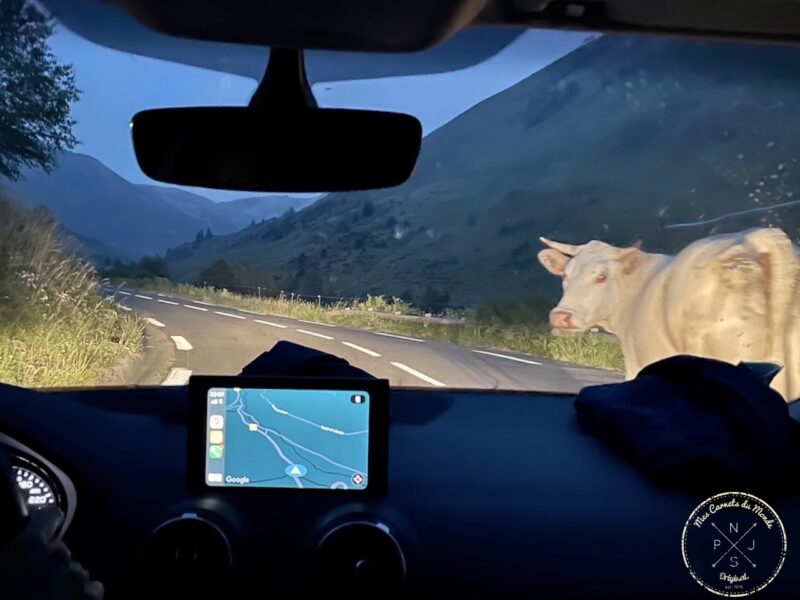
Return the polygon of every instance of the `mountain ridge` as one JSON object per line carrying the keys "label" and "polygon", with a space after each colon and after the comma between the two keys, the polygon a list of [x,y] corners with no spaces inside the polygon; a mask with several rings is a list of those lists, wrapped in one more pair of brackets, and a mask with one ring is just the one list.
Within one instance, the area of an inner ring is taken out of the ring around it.
{"label": "mountain ridge", "polygon": [[163,254],[169,247],[193,240],[199,229],[211,228],[215,233],[231,233],[246,227],[252,221],[273,218],[282,214],[291,206],[299,209],[312,203],[315,199],[280,196],[251,197],[216,203],[202,195],[176,188],[130,182],[90,155],[74,152],[61,152],[54,170],[49,174],[39,170],[27,170],[18,182],[3,182],[4,187],[16,201],[29,206],[44,205],[68,229],[76,235],[94,240],[121,259],[135,259],[147,254]]}
{"label": "mountain ridge", "polygon": [[[346,297],[371,293],[402,296],[419,304],[471,305],[488,296],[523,295],[558,296],[561,283],[538,265],[539,235],[575,244],[598,238],[622,247],[642,238],[645,250],[674,253],[698,237],[756,226],[782,226],[795,240],[800,232],[800,207],[767,208],[789,200],[800,187],[800,134],[793,125],[800,98],[797,48],[661,38],[605,36],[583,46],[522,81],[481,102],[425,138],[417,167],[408,182],[390,190],[331,194],[305,210],[191,247],[174,248],[167,262],[176,279],[191,281],[206,266],[217,259],[249,263],[272,272],[281,289]],[[755,207],[767,210],[738,217],[730,213]],[[674,223],[698,223],[690,228],[670,228]],[[708,216],[723,218],[707,226],[701,222]]]}

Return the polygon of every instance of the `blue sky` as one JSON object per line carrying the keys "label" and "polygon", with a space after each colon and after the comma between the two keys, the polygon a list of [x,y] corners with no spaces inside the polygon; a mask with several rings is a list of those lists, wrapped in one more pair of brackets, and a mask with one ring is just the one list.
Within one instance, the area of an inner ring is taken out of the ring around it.
{"label": "blue sky", "polygon": [[[63,28],[59,28],[50,40],[51,46],[61,61],[73,64],[82,94],[80,101],[73,107],[73,116],[77,121],[75,132],[81,143],[77,150],[97,158],[126,179],[139,183],[155,183],[140,172],[136,163],[129,137],[129,118],[139,110],[156,107],[204,105],[245,105],[256,86],[256,80],[124,53],[93,44]],[[320,106],[382,109],[411,113],[421,120],[426,134],[448,122],[478,102],[516,83],[580,45],[587,38],[585,33],[529,31],[498,54],[481,64],[450,73],[366,80],[316,83],[313,90]],[[187,188],[218,201],[251,194]]]}

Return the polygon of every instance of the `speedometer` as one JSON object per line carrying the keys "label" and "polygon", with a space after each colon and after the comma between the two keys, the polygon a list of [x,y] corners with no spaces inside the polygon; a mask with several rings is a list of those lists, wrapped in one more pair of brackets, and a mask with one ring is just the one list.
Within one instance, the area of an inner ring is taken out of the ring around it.
{"label": "speedometer", "polygon": [[44,510],[58,508],[59,503],[58,490],[48,476],[32,463],[20,457],[12,457],[12,475],[27,505],[29,510]]}
{"label": "speedometer", "polygon": [[56,518],[60,523],[53,539],[59,539],[69,526],[75,513],[76,501],[76,493],[74,485],[68,476],[57,466],[31,448],[0,432],[0,451],[8,457],[10,481],[14,482],[17,487],[30,515],[37,514],[49,522],[49,518]]}

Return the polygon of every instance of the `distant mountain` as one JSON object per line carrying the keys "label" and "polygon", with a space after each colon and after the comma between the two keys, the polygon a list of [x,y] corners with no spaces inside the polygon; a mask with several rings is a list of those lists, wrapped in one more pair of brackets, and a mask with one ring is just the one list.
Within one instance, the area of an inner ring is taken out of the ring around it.
{"label": "distant mountain", "polygon": [[423,305],[433,298],[455,305],[472,304],[483,296],[522,294],[556,296],[560,286],[536,261],[540,235],[577,244],[595,238],[622,245],[643,238],[645,250],[674,252],[692,240],[712,233],[770,224],[782,227],[796,238],[800,230],[800,205],[794,203],[800,193],[800,69],[800,48],[638,37],[605,36],[580,48],[514,86],[477,105],[425,139],[417,168],[407,183],[386,191],[329,195],[302,212],[171,252],[170,268],[176,276],[189,281],[214,260],[248,261],[271,271],[285,290],[344,296],[369,293],[404,295]]}
{"label": "distant mountain", "polygon": [[50,174],[32,170],[25,173],[25,178],[15,183],[2,183],[16,200],[29,205],[41,204],[48,208],[65,227],[76,235],[94,241],[92,254],[99,248],[123,259],[133,259],[145,254],[165,253],[166,249],[194,239],[199,229],[210,228],[216,234],[231,233],[247,226],[254,220],[268,219],[281,215],[291,207],[299,210],[311,203],[313,199],[273,196],[248,197],[218,204],[203,196],[174,188],[132,183],[121,177],[98,160],[85,154],[65,152],[59,156],[57,168]]}

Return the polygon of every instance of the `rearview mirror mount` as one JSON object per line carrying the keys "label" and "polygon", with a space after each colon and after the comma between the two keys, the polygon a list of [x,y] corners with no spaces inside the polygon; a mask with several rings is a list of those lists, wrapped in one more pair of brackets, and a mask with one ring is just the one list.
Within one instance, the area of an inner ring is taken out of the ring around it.
{"label": "rearview mirror mount", "polygon": [[310,90],[303,65],[302,51],[273,49],[265,75],[247,107],[200,107],[145,110],[136,114],[131,121],[132,139],[137,160],[143,172],[154,180],[181,185],[255,192],[321,192],[372,189],[399,185],[411,175],[419,153],[422,131],[419,121],[411,115],[376,111],[318,108]]}

